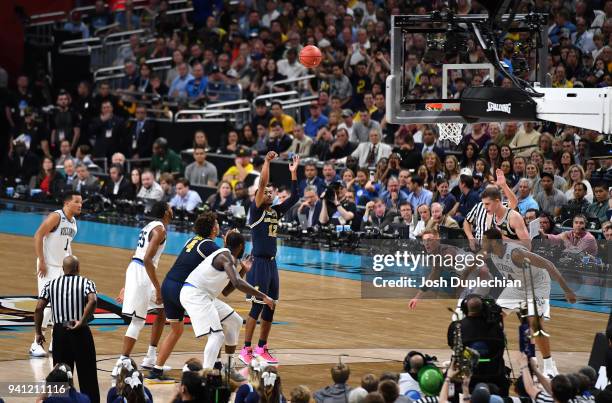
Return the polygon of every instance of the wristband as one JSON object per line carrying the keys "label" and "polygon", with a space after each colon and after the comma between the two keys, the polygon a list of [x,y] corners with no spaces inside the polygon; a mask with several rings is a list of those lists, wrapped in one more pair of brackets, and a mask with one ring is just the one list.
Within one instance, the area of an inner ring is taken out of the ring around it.
{"label": "wristband", "polygon": [[469,401],[471,400],[471,396],[465,396],[461,399],[464,401]]}

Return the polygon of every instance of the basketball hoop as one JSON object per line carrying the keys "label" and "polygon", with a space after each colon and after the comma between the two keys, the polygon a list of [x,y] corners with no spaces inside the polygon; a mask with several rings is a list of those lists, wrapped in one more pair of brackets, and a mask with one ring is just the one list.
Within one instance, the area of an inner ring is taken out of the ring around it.
{"label": "basketball hoop", "polygon": [[[462,134],[463,124],[459,123],[436,123],[439,133],[439,140],[443,140],[447,139],[451,141],[456,144],[459,144],[462,138]],[[428,111],[456,110],[453,104],[435,103],[428,103],[424,105]]]}

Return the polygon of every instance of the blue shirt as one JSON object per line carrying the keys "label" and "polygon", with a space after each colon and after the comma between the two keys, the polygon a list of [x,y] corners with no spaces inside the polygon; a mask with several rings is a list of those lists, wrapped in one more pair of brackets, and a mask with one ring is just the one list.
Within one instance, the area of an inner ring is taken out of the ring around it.
{"label": "blue shirt", "polygon": [[443,214],[446,214],[453,208],[457,201],[455,197],[452,193],[448,193],[446,197],[440,197],[438,201],[440,203],[444,206]]}
{"label": "blue shirt", "polygon": [[207,77],[202,77],[199,81],[199,83],[196,83],[196,79],[194,78],[187,83],[186,87],[186,91],[189,98],[194,99],[201,95],[205,93],[208,81]]}
{"label": "blue shirt", "polygon": [[[178,97],[187,98],[187,85],[190,80],[193,80],[193,76],[189,73],[184,77],[178,76],[173,80],[169,89],[168,94],[171,97]],[[175,91],[178,92],[178,95],[174,94]]]}
{"label": "blue shirt", "polygon": [[[107,397],[107,403],[124,403],[124,401],[123,397],[122,397],[117,394],[117,391],[116,387],[112,387],[108,392]],[[149,389],[146,387],[144,387],[145,397],[145,401],[149,403],[149,402],[153,402],[153,398],[151,393]]]}
{"label": "blue shirt", "polygon": [[412,192],[408,197],[408,201],[412,206],[414,212],[416,212],[419,206],[423,204],[430,205],[432,200],[433,195],[431,191],[427,190],[428,189],[421,188],[420,192],[417,196],[416,192]]}
{"label": "blue shirt", "polygon": [[378,183],[373,184],[374,192],[369,191],[362,187],[357,184],[354,185],[356,205],[363,206],[377,197],[382,189],[382,185]]}
{"label": "blue shirt", "polygon": [[49,397],[43,400],[43,403],[91,403],[90,397],[86,395],[77,391],[72,386],[68,392],[68,396],[55,396]]}
{"label": "blue shirt", "polygon": [[170,200],[170,206],[177,209],[181,210],[185,210],[191,213],[198,205],[202,203],[202,201],[199,195],[196,191],[191,190],[190,189],[184,197],[179,196],[178,193]]}
{"label": "blue shirt", "polygon": [[323,179],[318,176],[316,176],[311,180],[306,179],[302,179],[299,183],[299,196],[303,198],[304,190],[305,188],[310,185],[315,186],[317,189],[317,194],[319,195],[325,190],[326,186]]}
{"label": "blue shirt", "polygon": [[318,119],[315,120],[311,117],[308,118],[305,124],[304,130],[305,134],[311,137],[315,137],[319,129],[326,126],[329,120],[325,115],[320,115]]}
{"label": "blue shirt", "polygon": [[183,283],[192,271],[208,256],[218,249],[220,248],[212,239],[203,237],[196,235],[189,240],[184,246],[179,255],[167,274],[166,278],[182,283]]}
{"label": "blue shirt", "polygon": [[291,196],[282,203],[268,208],[263,206],[257,207],[255,202],[251,203],[249,215],[249,227],[251,228],[252,248],[252,255],[256,257],[275,257],[277,249],[276,241],[278,228],[278,223],[282,215],[288,211],[299,199],[298,194],[297,181],[292,181],[291,186]]}
{"label": "blue shirt", "polygon": [[460,204],[458,210],[461,216],[466,217],[467,215],[474,206],[480,202],[480,198],[475,190],[470,190],[467,195],[461,194],[459,202]]}
{"label": "blue shirt", "polygon": [[527,195],[529,196],[523,199],[519,199],[518,204],[517,206],[520,213],[520,214],[524,216],[529,209],[534,209],[539,210],[539,205],[531,195]]}
{"label": "blue shirt", "polygon": [[398,193],[398,200],[394,203],[396,203],[395,206],[391,198],[391,194],[389,191],[385,191],[381,194],[381,198],[385,203],[388,209],[389,208],[398,208],[400,204],[406,201],[408,201],[408,194],[401,190],[399,190]]}

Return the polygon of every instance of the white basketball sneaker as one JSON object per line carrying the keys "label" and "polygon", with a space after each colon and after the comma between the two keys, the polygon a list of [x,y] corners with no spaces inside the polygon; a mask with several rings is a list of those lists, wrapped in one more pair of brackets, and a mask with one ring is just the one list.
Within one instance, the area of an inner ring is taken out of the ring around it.
{"label": "white basketball sneaker", "polygon": [[47,353],[41,345],[35,342],[33,344],[32,342],[29,352],[30,356],[38,358],[47,357],[48,355]]}
{"label": "white basketball sneaker", "polygon": [[544,362],[543,374],[551,379],[555,377],[555,376],[559,374],[559,372],[556,366],[556,363],[552,360],[550,360],[550,363],[547,363],[545,359]]}
{"label": "white basketball sneaker", "polygon": [[153,369],[156,363],[156,356],[145,356],[141,364],[141,367],[149,370]]}

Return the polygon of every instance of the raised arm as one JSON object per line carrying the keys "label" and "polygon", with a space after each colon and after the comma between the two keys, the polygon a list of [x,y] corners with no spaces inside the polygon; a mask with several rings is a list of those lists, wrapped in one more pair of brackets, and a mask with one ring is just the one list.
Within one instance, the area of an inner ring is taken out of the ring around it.
{"label": "raised arm", "polygon": [[506,181],[505,175],[501,169],[496,169],[496,185],[500,188],[504,195],[507,199],[509,208],[513,210],[518,206],[518,200],[515,194],[512,190],[508,185]]}
{"label": "raised arm", "polygon": [[264,192],[269,182],[270,168],[270,162],[278,156],[276,152],[270,151],[266,155],[260,176],[259,182],[259,186],[257,192],[255,196],[255,203],[257,208],[260,208],[264,200]]}
{"label": "raised arm", "polygon": [[35,252],[38,259],[38,274],[41,278],[45,276],[47,272],[46,262],[44,257],[43,248],[43,241],[44,237],[52,231],[59,225],[60,221],[60,215],[54,212],[48,215],[47,217],[39,227],[36,232],[34,236],[35,246]]}

